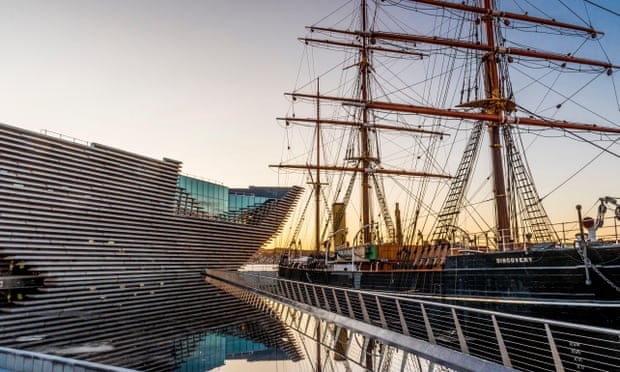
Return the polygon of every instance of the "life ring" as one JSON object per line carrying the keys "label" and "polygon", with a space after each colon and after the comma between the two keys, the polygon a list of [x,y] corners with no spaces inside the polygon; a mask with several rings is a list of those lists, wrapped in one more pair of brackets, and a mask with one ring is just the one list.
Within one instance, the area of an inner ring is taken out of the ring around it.
{"label": "life ring", "polygon": [[582,222],[583,226],[588,229],[593,227],[595,224],[595,222],[593,218],[589,217],[585,217]]}

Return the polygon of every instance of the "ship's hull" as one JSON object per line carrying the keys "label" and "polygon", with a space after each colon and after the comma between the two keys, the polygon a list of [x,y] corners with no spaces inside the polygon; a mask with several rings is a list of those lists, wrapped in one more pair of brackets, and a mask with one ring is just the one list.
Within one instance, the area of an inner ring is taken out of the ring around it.
{"label": "ship's hull", "polygon": [[[114,349],[75,357],[138,369],[168,369],[172,360],[175,339],[241,316],[248,311],[216,288],[205,283],[202,273],[206,267],[229,269],[237,269],[277,233],[298,198],[300,190],[294,187],[282,197],[249,211],[244,220],[216,220],[188,214],[180,208],[177,186],[180,163],[172,160],[156,160],[104,146],[78,144],[0,124],[0,274],[6,286],[0,285],[0,345],[46,352],[85,344],[105,342]],[[9,288],[17,274],[30,279],[28,288]]]}
{"label": "ship's hull", "polygon": [[414,296],[466,306],[552,319],[616,328],[620,328],[620,291],[617,284],[620,280],[620,244],[590,248],[587,253],[591,263],[587,268],[576,249],[549,249],[488,253],[479,253],[447,257],[442,268],[435,270],[418,268],[405,270],[340,272],[280,266],[278,276],[294,280],[372,290],[395,291],[401,295]]}

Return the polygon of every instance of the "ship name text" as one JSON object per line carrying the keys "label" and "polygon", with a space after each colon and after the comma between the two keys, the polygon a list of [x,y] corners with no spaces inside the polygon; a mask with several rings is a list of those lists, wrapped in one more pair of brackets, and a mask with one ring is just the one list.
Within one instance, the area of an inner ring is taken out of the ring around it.
{"label": "ship name text", "polygon": [[524,263],[532,263],[532,257],[502,257],[500,258],[496,258],[496,264],[505,264]]}

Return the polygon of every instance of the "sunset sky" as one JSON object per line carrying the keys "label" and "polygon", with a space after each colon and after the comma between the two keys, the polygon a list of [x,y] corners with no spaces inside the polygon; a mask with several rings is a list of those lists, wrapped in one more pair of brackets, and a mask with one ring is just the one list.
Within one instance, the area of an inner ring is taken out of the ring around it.
{"label": "sunset sky", "polygon": [[44,129],[89,142],[96,142],[157,158],[167,157],[183,161],[184,172],[221,182],[229,186],[277,184],[277,175],[268,166],[269,162],[279,161],[282,132],[275,119],[288,108],[283,93],[293,85],[299,64],[301,45],[297,37],[304,34],[304,26],[318,20],[330,0],[308,1],[244,1],[81,0],[0,1],[0,47],[2,54],[0,73],[0,122],[37,131]]}
{"label": "sunset sky", "polygon": [[[184,173],[216,181],[232,187],[279,184],[278,173],[267,165],[280,162],[283,132],[275,118],[286,113],[288,103],[282,94],[294,87],[303,47],[297,38],[305,34],[305,26],[315,23],[342,2],[331,0],[240,0],[224,1],[202,0],[24,0],[20,1],[0,1],[0,48],[2,57],[0,72],[0,122],[37,131],[44,129],[89,142],[96,142],[156,158],[168,157],[182,161]],[[616,177],[618,158],[607,156],[605,168]],[[597,1],[616,10],[620,8],[615,0]],[[574,201],[570,198],[570,209],[574,210]],[[610,32],[618,31],[616,24]],[[609,35],[612,41],[619,36]]]}

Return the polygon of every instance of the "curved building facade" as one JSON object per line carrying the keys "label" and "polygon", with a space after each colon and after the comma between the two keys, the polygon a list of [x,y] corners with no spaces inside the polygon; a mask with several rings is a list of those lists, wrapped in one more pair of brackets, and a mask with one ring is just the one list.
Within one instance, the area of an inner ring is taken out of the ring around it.
{"label": "curved building facade", "polygon": [[[300,188],[250,188],[245,191],[231,190],[221,185],[180,175],[180,162],[168,159],[156,160],[98,144],[84,145],[0,124],[0,299],[0,345],[45,352],[86,344],[108,345],[105,352],[74,356],[85,359],[131,368],[161,370],[169,367],[164,360],[176,337],[217,325],[222,314],[231,319],[242,310],[237,301],[204,282],[201,274],[205,268],[237,269],[278,233],[300,195]],[[242,207],[229,208],[231,200]]]}

